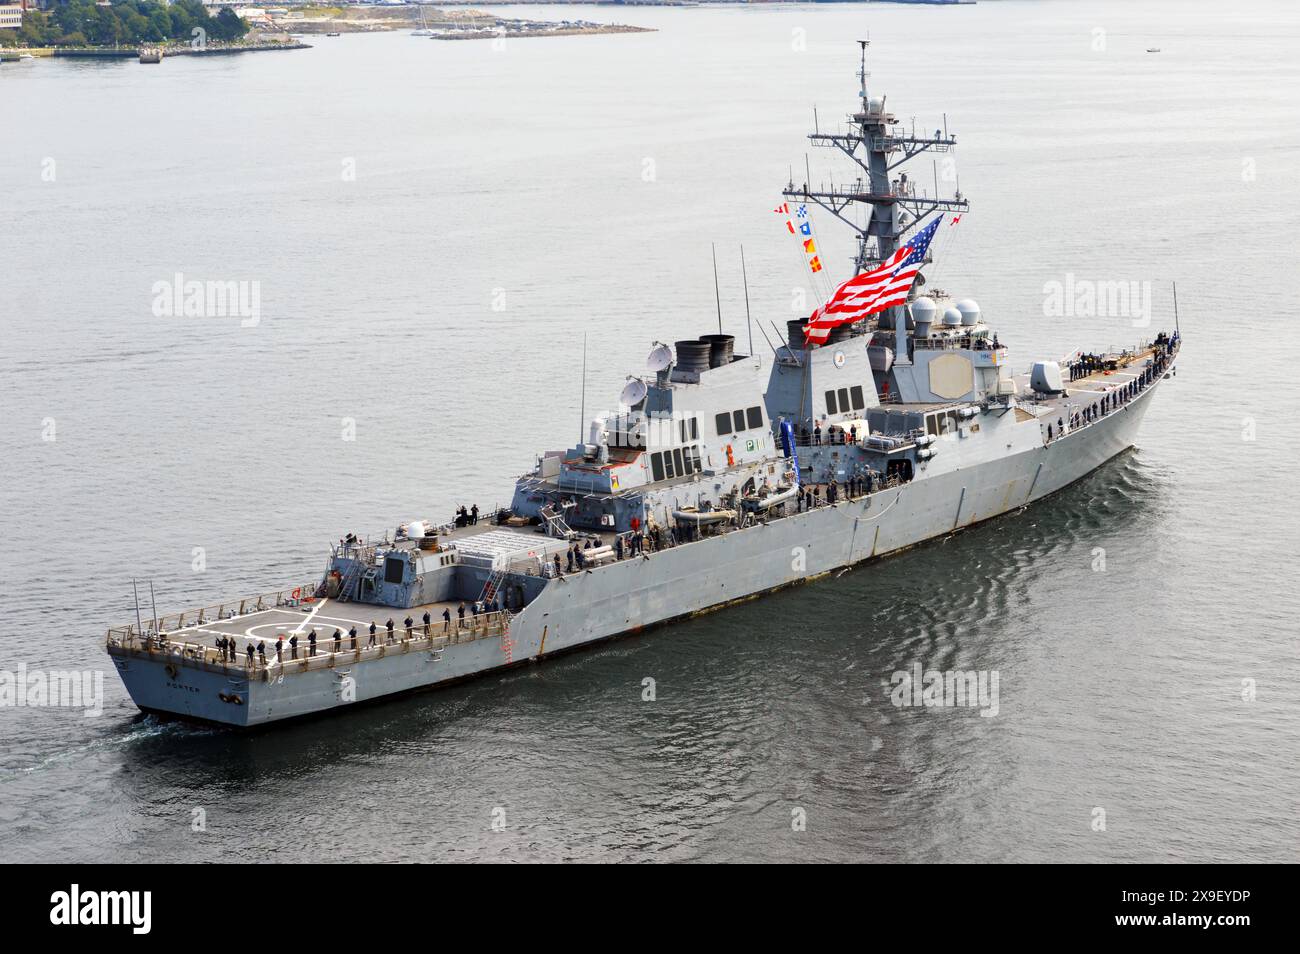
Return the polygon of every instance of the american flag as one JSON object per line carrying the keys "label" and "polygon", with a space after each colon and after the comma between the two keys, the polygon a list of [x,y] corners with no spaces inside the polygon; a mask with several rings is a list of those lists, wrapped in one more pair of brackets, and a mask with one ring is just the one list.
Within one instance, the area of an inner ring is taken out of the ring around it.
{"label": "american flag", "polygon": [[942,220],[941,214],[879,266],[871,271],[854,276],[839,286],[829,300],[812,313],[806,329],[806,343],[825,343],[834,327],[859,320],[893,306],[905,303],[919,269],[924,262],[933,237]]}

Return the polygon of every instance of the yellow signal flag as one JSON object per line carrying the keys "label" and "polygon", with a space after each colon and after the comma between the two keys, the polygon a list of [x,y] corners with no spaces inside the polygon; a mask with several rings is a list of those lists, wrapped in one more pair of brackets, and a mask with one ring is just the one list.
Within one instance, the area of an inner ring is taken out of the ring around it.
{"label": "yellow signal flag", "polygon": [[816,252],[814,241],[810,238],[803,242],[804,251],[810,254],[812,254]]}

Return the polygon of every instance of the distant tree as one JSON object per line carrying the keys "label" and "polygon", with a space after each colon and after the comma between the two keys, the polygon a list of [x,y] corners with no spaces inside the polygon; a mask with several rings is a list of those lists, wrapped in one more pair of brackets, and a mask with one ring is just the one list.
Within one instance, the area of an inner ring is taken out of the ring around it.
{"label": "distant tree", "polygon": [[209,39],[233,40],[245,37],[249,27],[230,7],[223,7],[213,18],[199,0],[177,0],[169,6],[157,0],[117,0],[110,6],[99,6],[92,0],[54,0],[48,12],[28,11],[19,30],[0,31],[0,45],[10,46],[81,45],[105,45],[171,41],[190,42],[194,27],[202,27]]}
{"label": "distant tree", "polygon": [[157,4],[154,9],[149,11],[149,25],[146,36],[149,41],[154,42],[162,41],[171,35],[172,29],[172,23],[171,18],[166,8]]}
{"label": "distant tree", "polygon": [[223,7],[214,19],[214,28],[219,39],[228,40],[242,39],[248,31],[248,24],[229,7]]}

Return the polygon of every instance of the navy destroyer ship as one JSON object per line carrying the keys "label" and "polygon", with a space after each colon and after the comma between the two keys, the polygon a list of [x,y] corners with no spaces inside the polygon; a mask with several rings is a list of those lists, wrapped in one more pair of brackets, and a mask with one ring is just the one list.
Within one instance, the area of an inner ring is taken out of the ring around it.
{"label": "navy destroyer ship", "polygon": [[897,168],[918,155],[953,150],[954,137],[910,133],[868,88],[864,43],[858,105],[842,133],[813,133],[813,143],[837,149],[859,166],[849,184],[825,189],[789,183],[786,200],[818,206],[857,232],[854,272],[818,310],[788,324],[785,339],[761,354],[738,354],[733,337],[719,333],[651,347],[645,371],[630,377],[617,412],[592,420],[581,444],[538,455],[532,470],[518,479],[510,508],[486,515],[460,513],[453,522],[411,520],[374,537],[345,536],[330,551],[322,576],[266,593],[173,614],[141,618],[108,630],[107,650],[134,702],[144,711],[244,728],[311,715],[489,673],[728,605],[892,553],[1022,508],[1063,488],[1132,446],[1157,386],[1171,374],[1181,341],[1176,330],[1115,352],[1033,362],[1014,374],[1011,355],[976,303],[924,285],[930,241],[942,216],[963,214],[969,202],[959,191],[945,198],[916,189]]}

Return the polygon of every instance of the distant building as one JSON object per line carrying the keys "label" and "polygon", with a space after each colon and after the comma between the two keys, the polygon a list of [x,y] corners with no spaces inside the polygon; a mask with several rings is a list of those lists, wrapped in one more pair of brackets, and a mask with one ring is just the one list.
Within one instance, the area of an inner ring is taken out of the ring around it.
{"label": "distant building", "polygon": [[22,25],[23,6],[19,4],[8,4],[4,5],[0,5],[0,28],[5,29],[19,29]]}

